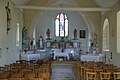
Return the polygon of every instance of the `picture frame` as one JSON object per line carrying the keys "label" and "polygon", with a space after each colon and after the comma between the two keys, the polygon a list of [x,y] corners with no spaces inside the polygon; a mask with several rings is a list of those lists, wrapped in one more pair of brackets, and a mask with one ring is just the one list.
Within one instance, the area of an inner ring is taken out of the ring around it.
{"label": "picture frame", "polygon": [[86,38],[86,34],[85,30],[80,30],[79,33],[79,37],[82,38]]}

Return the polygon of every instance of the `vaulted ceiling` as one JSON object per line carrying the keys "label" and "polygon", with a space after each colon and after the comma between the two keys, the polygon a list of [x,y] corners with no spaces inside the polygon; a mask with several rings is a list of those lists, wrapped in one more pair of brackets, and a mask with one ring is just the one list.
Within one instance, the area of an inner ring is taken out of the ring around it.
{"label": "vaulted ceiling", "polygon": [[94,0],[99,6],[104,7],[111,7],[120,0]]}
{"label": "vaulted ceiling", "polygon": [[[120,0],[89,0],[92,1],[95,3],[97,3],[95,4],[101,7],[111,7]],[[15,4],[20,4],[24,5],[30,2],[35,2],[37,0],[10,0]],[[41,0],[42,2],[46,1],[50,1],[48,0]],[[82,1],[80,0],[74,0],[78,2],[78,1]],[[88,0],[87,0],[86,1],[90,1]],[[59,0],[61,1],[63,0]],[[63,4],[64,4],[64,3],[63,2]],[[83,5],[84,5],[84,4],[83,3]],[[84,0],[84,1],[85,1],[85,0]]]}

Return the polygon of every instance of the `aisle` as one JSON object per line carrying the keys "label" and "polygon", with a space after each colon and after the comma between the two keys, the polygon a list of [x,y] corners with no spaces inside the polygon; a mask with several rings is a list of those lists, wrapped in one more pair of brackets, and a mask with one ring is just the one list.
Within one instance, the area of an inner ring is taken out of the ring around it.
{"label": "aisle", "polygon": [[51,80],[76,80],[75,77],[72,66],[72,64],[68,64],[67,62],[67,64],[63,63],[58,63],[60,64],[54,63],[52,65],[52,71]]}

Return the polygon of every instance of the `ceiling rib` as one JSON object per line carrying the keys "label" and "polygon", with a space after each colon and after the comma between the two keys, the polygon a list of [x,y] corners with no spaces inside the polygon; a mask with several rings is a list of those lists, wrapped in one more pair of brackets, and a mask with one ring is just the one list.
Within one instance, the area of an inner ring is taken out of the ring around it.
{"label": "ceiling rib", "polygon": [[71,11],[110,11],[112,9],[106,8],[94,8],[92,7],[86,8],[72,7],[49,7],[35,6],[29,6],[19,5],[15,5],[15,8],[24,9],[37,10],[58,10]]}

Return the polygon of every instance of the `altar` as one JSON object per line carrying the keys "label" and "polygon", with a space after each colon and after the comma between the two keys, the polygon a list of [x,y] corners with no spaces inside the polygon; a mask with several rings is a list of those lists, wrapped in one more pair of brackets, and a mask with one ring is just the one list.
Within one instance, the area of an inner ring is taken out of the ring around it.
{"label": "altar", "polygon": [[29,60],[27,61],[34,60],[39,60],[46,59],[50,56],[48,55],[49,53],[48,54],[46,50],[37,50],[35,51],[28,51],[25,53],[24,51],[21,55],[21,59],[24,60]]}
{"label": "altar", "polygon": [[63,50],[63,51],[62,53],[61,49],[57,48],[55,48],[51,50],[54,54],[53,58],[54,60],[58,60],[60,58],[64,60],[70,60],[70,54],[71,56],[72,54],[73,58],[75,53],[73,48],[68,48]]}
{"label": "altar", "polygon": [[54,53],[54,60],[58,60],[59,58],[63,58],[65,61],[67,57],[67,60],[69,60],[69,54],[65,52],[56,52],[58,53]]}
{"label": "altar", "polygon": [[21,56],[21,59],[24,60],[30,61],[31,60],[39,60],[40,58],[40,54],[36,54],[28,53],[24,54],[24,52]]}
{"label": "altar", "polygon": [[93,61],[98,62],[99,61],[103,61],[103,56],[101,55],[81,55],[81,61]]}

